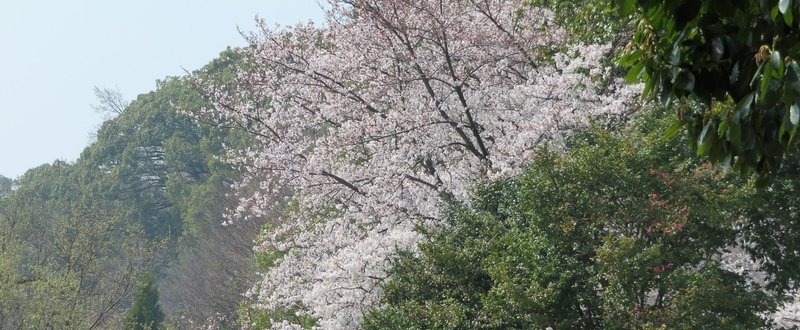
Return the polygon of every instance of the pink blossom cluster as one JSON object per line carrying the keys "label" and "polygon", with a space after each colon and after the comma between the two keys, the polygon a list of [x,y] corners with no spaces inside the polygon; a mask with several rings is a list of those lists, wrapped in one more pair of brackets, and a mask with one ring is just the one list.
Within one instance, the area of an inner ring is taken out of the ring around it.
{"label": "pink blossom cluster", "polygon": [[[469,189],[478,182],[516,175],[530,161],[536,147],[546,144],[558,146],[575,128],[629,114],[635,108],[641,86],[629,86],[613,76],[606,65],[611,46],[570,43],[549,9],[524,8],[524,0],[329,0],[325,25],[303,24],[283,29],[270,29],[265,21],[259,22],[260,30],[247,36],[251,46],[242,50],[247,61],[237,70],[234,84],[216,85],[206,80],[207,92],[216,107],[200,111],[199,115],[243,128],[254,136],[258,144],[249,150],[231,151],[232,159],[246,173],[239,185],[246,194],[230,218],[264,215],[275,194],[291,188],[294,208],[288,218],[264,233],[256,249],[262,252],[281,252],[282,256],[250,293],[257,296],[263,308],[274,309],[302,306],[298,313],[315,317],[321,329],[355,328],[366,309],[377,305],[391,256],[399,249],[413,249],[419,239],[415,227],[436,222],[445,199],[466,200]],[[275,320],[276,327],[292,327],[291,321]]]}

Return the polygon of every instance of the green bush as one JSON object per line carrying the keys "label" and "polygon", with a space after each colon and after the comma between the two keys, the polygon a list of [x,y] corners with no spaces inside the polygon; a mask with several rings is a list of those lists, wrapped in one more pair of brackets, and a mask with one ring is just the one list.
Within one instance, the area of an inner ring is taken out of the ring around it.
{"label": "green bush", "polygon": [[417,251],[403,253],[397,258],[385,289],[383,305],[364,316],[364,329],[545,329],[587,328],[684,329],[750,329],[769,326],[760,315],[775,309],[780,290],[770,294],[749,283],[743,275],[726,270],[719,262],[720,250],[736,244],[745,210],[764,206],[750,202],[758,193],[749,183],[736,181],[706,164],[689,161],[680,139],[669,140],[660,134],[647,134],[642,131],[658,132],[662,122],[647,122],[622,133],[594,132],[579,135],[570,144],[569,153],[541,149],[533,163],[518,179],[490,184],[476,190],[470,204],[451,206],[444,226],[425,230],[426,240]]}

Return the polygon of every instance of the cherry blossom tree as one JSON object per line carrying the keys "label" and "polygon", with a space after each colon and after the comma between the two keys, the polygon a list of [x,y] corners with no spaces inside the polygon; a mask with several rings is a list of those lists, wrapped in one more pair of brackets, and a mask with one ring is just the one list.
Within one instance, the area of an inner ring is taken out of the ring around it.
{"label": "cherry blossom tree", "polygon": [[413,248],[420,237],[414,229],[438,221],[441,202],[448,199],[464,200],[473,183],[515,175],[531,159],[538,144],[560,145],[574,128],[593,122],[611,125],[635,110],[640,87],[624,85],[605,64],[612,50],[609,45],[569,44],[566,31],[557,25],[552,11],[543,8],[523,9],[524,0],[329,0],[323,27],[310,23],[287,28],[270,28],[266,22],[259,21],[260,30],[247,36],[251,46],[242,50],[246,62],[238,69],[234,84],[216,85],[199,77],[215,107],[197,111],[198,116],[249,131],[259,143],[248,150],[231,151],[232,159],[246,174],[239,184],[244,196],[229,218],[261,216],[274,206],[271,197],[288,187],[293,191],[292,212],[265,231],[255,250],[275,256],[274,263],[251,292],[261,308],[299,317],[271,319],[272,327],[299,326],[297,320],[311,318],[322,328],[354,328],[366,309],[377,304],[391,255],[398,249]]}

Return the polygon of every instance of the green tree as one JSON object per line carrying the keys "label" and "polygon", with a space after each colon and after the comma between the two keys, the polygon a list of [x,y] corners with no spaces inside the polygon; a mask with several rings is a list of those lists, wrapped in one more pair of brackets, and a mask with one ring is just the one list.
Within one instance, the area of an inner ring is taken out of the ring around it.
{"label": "green tree", "polygon": [[[428,239],[414,252],[403,253],[398,257],[385,288],[384,306],[366,315],[362,326],[367,329],[444,329],[611,328],[652,329],[671,328],[705,328],[750,329],[769,325],[760,315],[775,309],[785,290],[765,291],[750,283],[748,277],[721,264],[720,250],[733,246],[746,230],[740,225],[764,221],[759,216],[747,222],[745,213],[763,206],[751,184],[737,181],[704,164],[688,160],[680,141],[666,139],[663,135],[643,132],[663,130],[667,125],[646,123],[620,133],[598,132],[578,135],[572,142],[568,153],[541,150],[535,162],[520,178],[487,185],[475,191],[470,206],[452,205],[445,225],[423,231]],[[795,271],[794,264],[786,262],[784,271]],[[768,217],[792,218],[789,212]],[[770,227],[771,232],[781,231],[780,227]]]}
{"label": "green tree", "polygon": [[672,130],[685,126],[697,154],[708,157],[713,161],[745,170],[755,169],[764,178],[777,169],[786,150],[790,149],[800,123],[800,30],[796,23],[800,16],[800,1],[782,0],[739,1],[735,0],[708,1],[686,0],[658,0],[654,1],[614,0],[618,9],[624,15],[633,14],[636,20],[633,24],[635,31],[626,55],[622,58],[621,63],[631,68],[628,77],[630,81],[645,80],[644,96],[658,96],[663,103],[675,105],[678,121]]}
{"label": "green tree", "polygon": [[159,305],[158,289],[155,285],[155,277],[152,271],[144,275],[134,296],[134,303],[128,313],[129,328],[138,330],[147,329],[159,329],[164,319],[164,315],[161,311]]}
{"label": "green tree", "polygon": [[3,197],[9,194],[13,189],[16,184],[15,180],[8,178],[4,176],[0,175],[0,197]]}
{"label": "green tree", "polygon": [[[210,106],[199,88],[185,77],[169,77],[158,82],[157,90],[141,95],[131,103],[124,102],[114,91],[96,90],[104,111],[114,113],[98,130],[95,142],[84,150],[78,162],[96,180],[89,189],[114,204],[127,220],[141,225],[150,239],[178,238],[186,230],[198,230],[205,225],[206,219],[194,219],[193,215],[198,214],[188,205],[193,203],[190,196],[195,187],[205,185],[215,187],[222,186],[219,182],[232,175],[232,169],[223,162],[226,152],[224,145],[239,147],[243,145],[242,134],[232,134],[229,129],[200,123],[180,111],[180,109],[196,109]],[[229,67],[238,62],[239,58],[235,51],[229,49],[202,70],[204,78],[223,83],[229,74]],[[207,204],[209,200],[201,202]]]}
{"label": "green tree", "polygon": [[31,169],[22,177],[19,188],[0,201],[0,306],[0,329],[37,328],[86,328],[111,327],[116,316],[122,313],[125,302],[131,297],[137,278],[152,260],[150,244],[141,242],[143,235],[137,227],[126,223],[100,200],[82,190],[87,180],[76,166],[60,162]]}
{"label": "green tree", "polygon": [[[143,269],[152,269],[156,259],[160,260],[158,282],[163,288],[160,305],[167,316],[201,325],[211,315],[222,314],[229,323],[235,318],[241,295],[255,280],[255,267],[252,263],[252,243],[264,219],[255,218],[226,227],[221,226],[221,215],[236,197],[227,195],[237,171],[223,161],[228,148],[242,148],[249,142],[247,136],[225,128],[197,122],[179,110],[208,107],[201,91],[188,78],[172,77],[158,82],[158,88],[128,104],[116,91],[95,89],[100,105],[96,109],[110,118],[99,128],[94,141],[74,164],[58,162],[30,170],[12,192],[17,183],[0,177],[0,198],[0,214],[0,329],[41,328],[48,324],[58,328],[118,328],[116,321],[124,322],[126,309]],[[231,78],[230,67],[239,61],[236,51],[228,50],[202,70],[199,76],[222,83]]]}

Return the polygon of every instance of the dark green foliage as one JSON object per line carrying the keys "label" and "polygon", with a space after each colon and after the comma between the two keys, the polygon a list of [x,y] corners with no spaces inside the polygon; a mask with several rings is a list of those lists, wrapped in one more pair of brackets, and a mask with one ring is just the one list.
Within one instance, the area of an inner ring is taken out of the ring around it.
{"label": "dark green foliage", "polygon": [[784,152],[790,149],[800,124],[800,34],[797,22],[800,17],[800,0],[721,1],[675,0],[638,1],[634,0],[615,0],[617,8],[624,15],[633,14],[636,18],[634,35],[627,54],[620,62],[631,69],[628,77],[631,82],[641,79],[645,82],[644,95],[658,98],[666,104],[676,104],[678,122],[674,129],[685,126],[698,155],[707,156],[713,161],[745,170],[754,169],[765,178],[778,169]]}
{"label": "dark green foliage", "polygon": [[153,272],[149,272],[144,275],[134,296],[134,303],[128,313],[128,324],[130,329],[141,330],[155,330],[160,328],[165,316],[161,311],[158,302],[158,290],[154,283],[155,277]]}
{"label": "dark green foliage", "polygon": [[[141,224],[150,239],[178,238],[184,230],[197,230],[207,219],[193,219],[199,211],[194,209],[193,190],[200,186],[215,190],[223,186],[220,181],[231,179],[232,171],[221,158],[225,155],[223,144],[235,147],[246,143],[245,135],[232,133],[229,129],[199,123],[180,111],[204,108],[210,106],[200,90],[189,79],[169,77],[159,82],[157,90],[141,95],[132,102],[117,116],[105,122],[96,134],[96,141],[84,150],[78,162],[97,180],[90,189],[114,203],[129,221]],[[206,67],[203,77],[224,82],[230,66],[239,59],[233,50],[228,50]],[[206,204],[212,196],[206,194],[199,203]]]}
{"label": "dark green foliage", "polygon": [[[420,245],[418,253],[405,252],[398,257],[385,288],[384,307],[367,314],[362,325],[367,329],[524,329],[562,328],[697,329],[753,329],[768,325],[759,315],[774,309],[783,289],[770,294],[746,283],[746,278],[719,266],[718,251],[733,244],[750,230],[741,229],[742,216],[760,207],[759,193],[749,183],[735,182],[706,165],[689,161],[679,141],[665,139],[662,134],[641,133],[666,129],[663,124],[651,120],[621,134],[602,132],[580,134],[571,142],[568,155],[542,149],[529,169],[517,180],[495,183],[476,190],[470,206],[451,206],[445,225],[425,231],[428,240]],[[797,270],[793,261],[775,266],[788,273]],[[768,216],[788,220],[792,215],[775,213]],[[782,227],[760,227],[778,233]]]}
{"label": "dark green foliage", "polygon": [[171,104],[192,96],[191,91],[182,87],[180,80],[170,80],[161,85],[159,91],[141,95],[119,116],[103,124],[97,135],[97,141],[83,152],[79,163],[87,164],[99,179],[96,189],[104,194],[107,199],[118,201],[128,218],[141,224],[150,238],[155,239],[179,236],[182,228],[180,213],[174,207],[175,203],[166,196],[171,174],[175,173],[180,180],[202,180],[209,170],[202,161],[203,153],[190,150],[186,152],[169,146],[179,144],[196,146],[199,139],[195,125],[190,118],[176,113]]}

